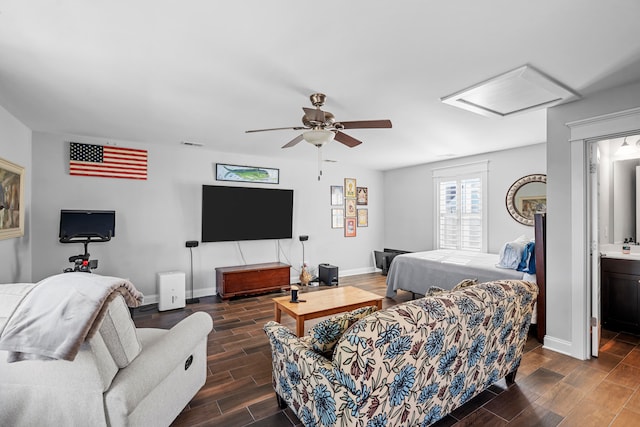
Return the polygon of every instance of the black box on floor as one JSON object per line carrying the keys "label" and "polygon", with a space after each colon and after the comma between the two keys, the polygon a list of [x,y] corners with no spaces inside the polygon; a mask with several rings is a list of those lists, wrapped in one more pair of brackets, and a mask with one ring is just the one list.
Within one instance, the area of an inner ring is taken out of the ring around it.
{"label": "black box on floor", "polygon": [[326,264],[319,264],[318,269],[318,275],[320,284],[324,284],[330,286],[338,286],[338,268],[339,267],[324,263]]}

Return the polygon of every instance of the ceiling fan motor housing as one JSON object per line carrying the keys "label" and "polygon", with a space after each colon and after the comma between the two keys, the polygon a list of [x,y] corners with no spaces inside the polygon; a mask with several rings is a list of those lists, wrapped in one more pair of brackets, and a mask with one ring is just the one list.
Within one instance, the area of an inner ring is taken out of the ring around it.
{"label": "ceiling fan motor housing", "polygon": [[315,107],[319,107],[323,106],[326,98],[326,95],[321,93],[315,93],[311,95],[310,96],[310,100],[311,102]]}
{"label": "ceiling fan motor housing", "polygon": [[322,128],[333,125],[335,122],[335,117],[331,112],[322,111],[325,120],[317,120],[309,119],[306,114],[302,118],[302,122],[304,126],[311,128]]}

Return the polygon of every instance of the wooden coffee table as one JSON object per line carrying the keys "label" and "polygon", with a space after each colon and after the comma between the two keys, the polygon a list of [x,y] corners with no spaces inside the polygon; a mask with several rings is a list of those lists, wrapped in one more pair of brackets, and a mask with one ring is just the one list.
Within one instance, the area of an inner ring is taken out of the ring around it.
{"label": "wooden coffee table", "polygon": [[382,309],[382,301],[384,297],[378,295],[352,286],[347,286],[326,290],[299,294],[299,298],[307,302],[291,303],[289,295],[281,297],[273,298],[275,314],[275,321],[281,322],[281,313],[284,312],[288,314],[296,320],[296,333],[299,337],[304,335],[304,324],[305,320],[322,317],[342,312],[346,312],[358,308],[372,305],[376,305],[378,309]]}

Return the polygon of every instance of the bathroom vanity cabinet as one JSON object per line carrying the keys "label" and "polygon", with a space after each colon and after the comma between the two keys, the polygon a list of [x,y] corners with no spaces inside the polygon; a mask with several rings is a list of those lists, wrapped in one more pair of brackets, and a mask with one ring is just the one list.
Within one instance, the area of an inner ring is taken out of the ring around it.
{"label": "bathroom vanity cabinet", "polygon": [[640,334],[640,260],[609,258],[601,258],[601,311],[603,327],[615,331],[623,331],[636,334]]}

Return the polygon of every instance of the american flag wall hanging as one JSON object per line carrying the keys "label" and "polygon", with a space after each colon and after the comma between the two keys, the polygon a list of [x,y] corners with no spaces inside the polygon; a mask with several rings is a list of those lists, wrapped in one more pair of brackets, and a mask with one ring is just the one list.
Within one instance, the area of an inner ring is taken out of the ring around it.
{"label": "american flag wall hanging", "polygon": [[147,180],[147,150],[134,149],[111,146],[105,146],[70,142],[70,175],[83,176],[92,176],[116,178],[122,178]]}

